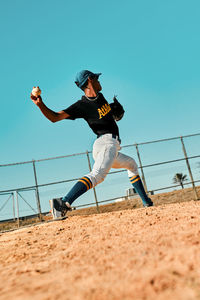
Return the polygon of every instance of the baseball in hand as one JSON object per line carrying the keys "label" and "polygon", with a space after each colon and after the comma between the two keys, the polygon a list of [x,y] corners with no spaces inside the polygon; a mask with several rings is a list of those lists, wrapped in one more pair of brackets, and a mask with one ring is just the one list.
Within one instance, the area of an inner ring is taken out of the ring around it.
{"label": "baseball in hand", "polygon": [[41,91],[38,85],[37,87],[33,87],[31,94],[36,97],[40,96],[41,95]]}

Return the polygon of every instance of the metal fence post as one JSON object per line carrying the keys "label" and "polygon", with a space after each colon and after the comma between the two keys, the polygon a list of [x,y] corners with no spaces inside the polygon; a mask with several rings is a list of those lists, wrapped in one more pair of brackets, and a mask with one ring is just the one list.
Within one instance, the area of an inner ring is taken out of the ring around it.
{"label": "metal fence post", "polygon": [[184,143],[182,135],[180,138],[181,139],[182,147],[184,154],[187,166],[191,181],[195,197],[196,200],[199,200],[198,197],[197,191],[195,186],[193,177],[189,162],[187,155],[186,149]]}
{"label": "metal fence post", "polygon": [[15,203],[14,194],[12,191],[12,195],[13,209],[13,219],[15,222]]}
{"label": "metal fence post", "polygon": [[42,216],[41,209],[40,200],[38,187],[37,178],[35,163],[35,160],[32,160],[34,173],[35,182],[36,190],[36,198],[38,210],[38,216],[40,220],[41,222],[42,220]]}
{"label": "metal fence post", "polygon": [[146,191],[146,194],[148,192],[145,178],[143,170],[143,168],[141,160],[139,151],[138,146],[137,144],[135,145],[138,157],[140,167],[142,176],[142,179],[145,191]]}
{"label": "metal fence post", "polygon": [[[94,196],[96,205],[97,212],[100,213],[98,202],[96,192],[95,187],[93,187]],[[91,173],[92,168],[91,167],[91,165],[88,151],[86,151],[86,153],[88,161],[89,169]]]}
{"label": "metal fence post", "polygon": [[18,229],[20,226],[19,213],[19,207],[18,196],[18,192],[16,189],[16,201],[17,215],[17,221]]}

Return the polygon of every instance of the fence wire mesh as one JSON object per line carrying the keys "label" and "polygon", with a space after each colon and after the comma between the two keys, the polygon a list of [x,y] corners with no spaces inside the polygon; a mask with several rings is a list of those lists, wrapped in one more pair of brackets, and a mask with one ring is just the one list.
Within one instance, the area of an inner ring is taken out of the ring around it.
{"label": "fence wire mesh", "polygon": [[[78,179],[89,172],[94,162],[91,151],[86,152],[29,161],[9,164],[4,164],[0,165],[0,176],[1,180],[0,195],[0,221],[38,214],[49,212],[49,200],[56,197],[60,197],[66,194]],[[174,182],[175,173],[186,175],[183,184],[186,187],[193,187],[195,193],[195,186],[199,184],[200,180],[200,133],[181,137],[175,137],[141,143],[122,146],[121,152],[134,158],[138,165],[141,177],[148,192],[155,193],[167,192],[173,190],[177,190],[182,188],[179,182]],[[128,178],[126,170],[120,170],[112,169],[104,181],[94,189],[90,190],[75,201],[75,207],[82,207],[116,201],[114,200],[125,197],[128,189],[131,188]]]}

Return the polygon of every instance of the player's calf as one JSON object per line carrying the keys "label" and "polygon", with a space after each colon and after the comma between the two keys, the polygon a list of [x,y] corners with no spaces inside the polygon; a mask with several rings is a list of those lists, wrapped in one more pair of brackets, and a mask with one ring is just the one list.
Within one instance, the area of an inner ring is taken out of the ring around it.
{"label": "player's calf", "polygon": [[129,178],[132,185],[135,189],[137,193],[138,193],[142,200],[143,204],[144,207],[148,207],[153,206],[153,202],[152,201],[147,195],[144,189],[144,188],[143,184],[139,175],[135,175]]}
{"label": "player's calf", "polygon": [[71,205],[75,200],[90,189],[92,188],[92,183],[90,179],[86,176],[83,177],[78,180],[78,181],[67,194],[62,198],[63,202],[68,203]]}

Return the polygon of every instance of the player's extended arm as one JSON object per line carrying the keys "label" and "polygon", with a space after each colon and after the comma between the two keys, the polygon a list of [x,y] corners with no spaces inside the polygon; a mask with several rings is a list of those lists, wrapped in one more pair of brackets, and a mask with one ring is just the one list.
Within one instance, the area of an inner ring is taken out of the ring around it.
{"label": "player's extended arm", "polygon": [[39,108],[44,116],[49,120],[54,123],[61,120],[68,118],[69,116],[70,115],[63,111],[61,111],[57,112],[53,111],[46,106],[42,100],[41,96],[36,97],[31,94],[31,99]]}

